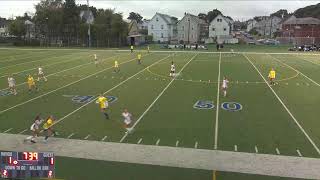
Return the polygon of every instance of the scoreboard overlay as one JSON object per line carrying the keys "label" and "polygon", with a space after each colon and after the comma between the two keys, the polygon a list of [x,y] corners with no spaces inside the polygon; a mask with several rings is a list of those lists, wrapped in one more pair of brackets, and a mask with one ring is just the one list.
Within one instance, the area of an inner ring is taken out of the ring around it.
{"label": "scoreboard overlay", "polygon": [[12,152],[4,151],[0,151],[0,177],[3,178],[23,179],[28,178],[54,178],[55,172],[55,158],[53,152],[18,152],[10,151]]}

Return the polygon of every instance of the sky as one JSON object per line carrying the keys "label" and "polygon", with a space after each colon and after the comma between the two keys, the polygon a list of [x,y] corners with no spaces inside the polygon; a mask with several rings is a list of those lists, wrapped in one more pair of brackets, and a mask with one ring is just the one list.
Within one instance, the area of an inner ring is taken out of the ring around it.
{"label": "sky", "polygon": [[[246,20],[254,17],[255,16],[261,16],[268,15],[280,9],[286,9],[290,12],[302,7],[319,3],[319,1],[305,0],[292,0],[276,1],[250,0],[246,1],[240,0],[200,0],[196,1],[190,0],[182,0],[178,1],[174,0],[158,1],[154,0],[150,1],[145,0],[141,1],[127,0],[120,0],[116,1],[112,0],[90,0],[90,5],[100,8],[111,8],[118,12],[123,13],[125,19],[131,11],[139,13],[145,18],[150,19],[157,12],[163,13],[180,18],[182,18],[185,12],[187,12],[196,15],[199,13],[206,13],[211,10],[217,8],[225,15],[230,16],[235,20]],[[34,5],[38,3],[41,0],[0,0],[0,17],[8,18],[23,15],[24,12],[28,12],[35,13]],[[76,4],[85,4],[87,0],[76,0]]]}

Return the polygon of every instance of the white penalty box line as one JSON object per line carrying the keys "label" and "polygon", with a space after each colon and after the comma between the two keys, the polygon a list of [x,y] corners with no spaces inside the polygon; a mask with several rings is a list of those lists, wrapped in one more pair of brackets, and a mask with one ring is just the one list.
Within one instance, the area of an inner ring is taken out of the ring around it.
{"label": "white penalty box line", "polygon": [[[62,89],[66,87],[70,86],[77,83],[81,81],[89,78],[105,71],[113,68],[113,66],[109,67],[95,73],[89,75],[78,80],[77,80],[65,85],[58,88],[50,91],[34,98],[28,100],[22,103],[17,104],[9,108],[5,109],[1,111],[0,110],[0,114],[1,114],[15,108],[23,105],[33,101],[37,99],[41,98],[47,95]],[[138,58],[134,58],[132,59],[121,63],[119,64],[124,64],[135,60]],[[148,56],[147,54],[146,56]]]}
{"label": "white penalty box line", "polygon": [[[175,79],[174,77],[167,85],[154,100],[149,106],[135,122],[131,128],[134,129],[135,127],[153,106],[163,94],[170,86],[174,81]],[[185,64],[184,65],[179,72],[180,74],[184,69],[198,54],[196,54]],[[126,137],[127,137],[129,133],[126,133],[120,140],[120,142],[123,142]]]}
{"label": "white penalty box line", "polygon": [[320,150],[313,140],[311,138],[300,124],[298,120],[295,117],[284,103],[280,97],[277,94],[267,81],[264,76],[263,76],[259,70],[248,57],[244,54],[243,55],[254,68],[265,82],[275,96],[282,105],[287,112],[294,121],[299,128],[311,144],[317,152],[319,154],[320,154]]}
{"label": "white penalty box line", "polygon": [[[144,71],[149,68],[155,65],[164,60],[168,59],[170,56],[170,55],[157,61],[146,67],[133,75],[126,79],[121,82],[108,90],[103,93],[103,95],[104,95],[117,88],[128,81]],[[59,123],[68,117],[77,112],[88,105],[97,100],[97,98],[95,98],[81,106],[73,111],[69,113],[55,122],[52,126],[53,126]]]}

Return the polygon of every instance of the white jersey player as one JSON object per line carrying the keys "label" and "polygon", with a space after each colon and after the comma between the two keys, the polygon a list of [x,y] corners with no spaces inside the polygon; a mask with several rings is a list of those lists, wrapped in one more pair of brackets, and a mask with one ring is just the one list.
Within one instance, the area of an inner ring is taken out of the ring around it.
{"label": "white jersey player", "polygon": [[171,66],[170,71],[170,75],[168,76],[173,77],[175,76],[175,69],[176,71],[175,66],[173,62],[173,60]]}
{"label": "white jersey player", "polygon": [[224,77],[222,83],[222,87],[221,85],[222,88],[222,92],[223,90],[224,97],[226,97],[227,93],[228,84],[229,82],[226,77]]}
{"label": "white jersey player", "polygon": [[97,67],[99,63],[97,56],[97,54],[92,55],[94,56],[94,63]]}
{"label": "white jersey player", "polygon": [[131,112],[130,114],[126,108],[123,113],[122,114],[122,115],[124,119],[124,124],[127,131],[128,132],[132,131],[131,130],[130,126],[132,122],[132,117]]}
{"label": "white jersey player", "polygon": [[44,79],[44,81],[47,81],[47,77],[46,79],[45,75],[43,71],[43,69],[44,68],[40,67],[38,69],[38,77],[37,81],[41,81],[39,80]]}
{"label": "white jersey player", "polygon": [[32,136],[27,137],[25,140],[25,141],[29,140],[31,141],[29,142],[36,143],[35,138],[39,135],[40,131],[40,127],[39,129],[40,126],[44,120],[42,119],[41,118],[39,114],[37,117],[36,115],[36,117],[33,124],[30,127],[30,131],[32,132]]}
{"label": "white jersey player", "polygon": [[15,95],[17,95],[16,87],[16,83],[15,79],[11,76],[9,76],[8,79],[8,87],[11,92]]}

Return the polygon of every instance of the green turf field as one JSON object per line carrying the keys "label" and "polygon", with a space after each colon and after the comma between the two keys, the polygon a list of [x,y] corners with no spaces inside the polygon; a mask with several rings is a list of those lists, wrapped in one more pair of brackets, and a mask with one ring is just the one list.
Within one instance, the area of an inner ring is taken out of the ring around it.
{"label": "green turf field", "polygon": [[[292,156],[319,157],[320,137],[318,111],[320,80],[320,56],[308,53],[298,55],[292,54],[273,54],[272,48],[265,51],[270,54],[262,54],[249,52],[238,54],[227,53],[179,52],[143,52],[142,65],[137,64],[137,53],[130,53],[126,51],[88,50],[57,50],[43,49],[24,50],[23,49],[0,49],[0,132],[19,134],[30,134],[28,130],[38,112],[44,117],[53,114],[57,120],[54,128],[60,133],[60,137],[66,138],[166,146],[170,146],[270,154],[278,154]],[[33,74],[36,79],[38,66],[42,66],[49,81],[38,83],[39,91],[28,93],[26,78],[27,74]],[[94,100],[100,92],[115,99],[111,104],[109,111],[111,119],[105,120]],[[134,120],[134,129],[132,133],[126,135],[121,114],[126,107],[132,113]],[[14,96],[7,91],[7,80],[8,74],[12,74],[17,83],[18,96]],[[277,71],[277,84],[270,88],[264,80],[268,80],[267,75],[272,66]],[[218,81],[222,80],[223,76],[227,77],[230,82],[227,97],[223,97]],[[172,60],[174,61],[178,74],[175,79],[168,77]],[[118,74],[112,71],[115,59],[119,62],[121,70]],[[95,52],[101,62],[97,68],[93,63],[93,56]],[[236,109],[234,102],[241,105],[241,109]]]}

